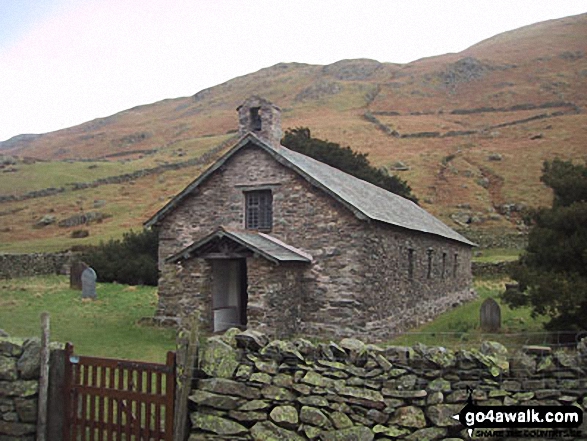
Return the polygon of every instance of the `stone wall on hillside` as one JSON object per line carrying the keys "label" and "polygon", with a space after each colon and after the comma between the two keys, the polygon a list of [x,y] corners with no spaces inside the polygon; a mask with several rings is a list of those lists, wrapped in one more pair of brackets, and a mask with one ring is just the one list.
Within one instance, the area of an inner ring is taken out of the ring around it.
{"label": "stone wall on hillside", "polygon": [[[445,348],[424,346],[383,348],[350,338],[335,342],[315,344],[307,340],[271,341],[260,332],[231,329],[222,336],[209,337],[200,355],[190,398],[191,441],[206,440],[278,440],[369,441],[374,439],[433,440],[445,439],[460,440],[470,439],[463,426],[451,417],[463,409],[469,396],[467,387],[473,388],[472,397],[477,405],[575,405],[582,413],[587,406],[587,339],[581,341],[575,350],[552,350],[546,347],[527,347],[518,353],[510,353],[500,343],[484,342],[478,350],[461,350],[454,352]],[[587,438],[587,421],[579,429]]]}
{"label": "stone wall on hillside", "polygon": [[29,254],[0,254],[0,279],[5,279],[43,275],[56,274],[65,274],[75,256],[73,253],[31,253]]}

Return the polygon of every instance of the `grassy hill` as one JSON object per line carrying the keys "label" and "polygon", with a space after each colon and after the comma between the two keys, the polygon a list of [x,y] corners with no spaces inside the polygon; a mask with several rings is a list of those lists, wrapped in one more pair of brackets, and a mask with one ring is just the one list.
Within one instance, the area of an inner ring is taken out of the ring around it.
{"label": "grassy hill", "polygon": [[[310,127],[313,135],[368,153],[373,164],[386,167],[409,182],[423,207],[464,233],[500,234],[520,232],[520,209],[550,204],[551,193],[539,181],[543,160],[555,158],[587,160],[587,118],[583,110],[587,102],[587,14],[577,16],[535,24],[485,40],[462,52],[423,59],[406,64],[382,63],[371,59],[345,60],[326,66],[292,63],[275,65],[185,97],[140,106],[67,129],[40,135],[22,135],[0,144],[0,154],[5,156],[0,169],[0,251],[59,250],[120,235],[124,230],[137,227],[191,181],[230,145],[237,127],[236,107],[251,94],[262,95],[282,107],[283,128]],[[77,214],[96,211],[109,216],[88,226],[60,227],[56,223]],[[71,232],[80,228],[90,231],[87,239],[72,239]],[[56,220],[45,227],[34,227],[41,218]]]}

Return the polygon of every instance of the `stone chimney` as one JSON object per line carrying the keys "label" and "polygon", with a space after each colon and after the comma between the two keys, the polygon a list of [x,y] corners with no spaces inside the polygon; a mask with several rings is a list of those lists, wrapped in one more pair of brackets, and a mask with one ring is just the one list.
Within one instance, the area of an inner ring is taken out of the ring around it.
{"label": "stone chimney", "polygon": [[265,99],[257,96],[251,96],[241,105],[237,108],[239,120],[239,135],[241,137],[250,132],[254,134],[261,139],[270,145],[279,147],[282,136],[281,123],[281,109]]}

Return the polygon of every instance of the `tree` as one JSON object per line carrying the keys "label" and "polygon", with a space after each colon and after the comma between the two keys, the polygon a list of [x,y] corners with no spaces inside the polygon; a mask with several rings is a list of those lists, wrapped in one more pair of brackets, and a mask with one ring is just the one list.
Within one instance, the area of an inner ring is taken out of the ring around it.
{"label": "tree", "polygon": [[112,239],[105,243],[101,242],[99,246],[91,247],[83,253],[82,260],[95,269],[100,282],[115,282],[133,285],[149,285],[156,286],[158,281],[158,236],[155,230],[144,230],[138,233],[131,231],[123,234],[122,240],[116,240]]}
{"label": "tree", "polygon": [[355,152],[349,147],[342,147],[338,144],[312,137],[309,128],[301,128],[287,130],[281,142],[283,146],[313,158],[377,186],[411,200],[417,203],[417,198],[411,193],[411,189],[407,182],[393,175],[389,174],[385,168],[377,168],[372,166],[367,159],[368,154]]}
{"label": "tree", "polygon": [[550,321],[545,324],[546,329],[555,331],[566,330],[578,331],[587,329],[587,166],[577,165],[569,161],[554,160],[544,163],[542,181],[552,189],[554,194],[552,207],[539,209],[530,214],[531,228],[525,252],[512,270],[512,277],[519,283],[519,290],[508,290],[503,296],[504,301],[512,307],[531,306],[533,316],[545,315],[550,317]]}

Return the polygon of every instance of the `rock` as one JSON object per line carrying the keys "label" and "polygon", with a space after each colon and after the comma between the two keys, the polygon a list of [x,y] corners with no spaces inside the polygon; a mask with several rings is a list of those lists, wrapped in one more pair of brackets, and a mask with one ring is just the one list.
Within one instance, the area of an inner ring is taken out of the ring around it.
{"label": "rock", "polygon": [[272,380],[272,379],[271,375],[261,372],[255,372],[250,376],[249,381],[249,382],[253,383],[264,384],[270,384]]}
{"label": "rock", "polygon": [[201,390],[195,390],[192,395],[189,396],[189,400],[199,405],[211,407],[216,409],[229,410],[235,409],[239,404],[238,398],[226,395],[219,395],[209,392]]}
{"label": "rock", "polygon": [[328,387],[332,384],[332,380],[329,379],[317,373],[312,371],[308,371],[305,375],[300,381],[305,384],[312,386],[323,387]]}
{"label": "rock", "polygon": [[256,369],[261,372],[274,375],[278,373],[278,367],[277,363],[273,360],[269,362],[262,361],[260,360],[256,360],[254,364]]}
{"label": "rock", "polygon": [[442,404],[444,401],[444,395],[442,392],[438,391],[430,394],[427,398],[426,403],[428,406],[438,404]]}
{"label": "rock", "polygon": [[27,438],[23,438],[27,435],[34,435],[36,432],[36,424],[31,424],[15,422],[8,422],[0,420],[0,434],[4,435],[8,435],[6,438],[2,437],[2,440],[6,439],[7,441],[29,439]]}
{"label": "rock", "polygon": [[321,427],[331,427],[331,424],[327,416],[319,409],[313,407],[307,406],[302,406],[300,414],[300,420],[305,423],[310,424],[314,426]]}
{"label": "rock", "polygon": [[308,406],[321,407],[328,407],[329,403],[327,399],[323,397],[314,395],[312,396],[303,396],[298,398],[297,400],[300,404]]}
{"label": "rock", "polygon": [[30,397],[38,393],[38,381],[32,380],[26,381],[21,380],[17,381],[0,381],[0,397],[4,396],[21,397],[23,398]]}
{"label": "rock", "polygon": [[252,351],[258,351],[269,343],[268,337],[264,334],[260,332],[248,329],[236,335],[235,337],[238,347],[251,350]]}
{"label": "rock", "polygon": [[508,352],[506,347],[499,342],[491,341],[484,341],[480,347],[480,352],[485,355],[492,356],[507,356]]}
{"label": "rock", "polygon": [[17,363],[17,368],[21,379],[27,380],[38,379],[40,375],[40,356],[41,346],[40,339],[36,338],[33,338],[26,341],[23,346],[23,352]]}
{"label": "rock", "polygon": [[[296,408],[290,405],[285,405],[283,406],[277,406],[270,412],[269,416],[272,421],[275,422],[278,426],[283,427],[290,429],[296,429],[299,419],[298,414]],[[303,414],[303,407],[302,412]]]}
{"label": "rock", "polygon": [[0,380],[7,380],[9,381],[16,380],[18,376],[17,374],[16,361],[13,357],[8,357],[0,356]]}
{"label": "rock", "polygon": [[304,359],[300,352],[296,348],[293,343],[280,340],[274,340],[261,349],[259,352],[262,356],[273,359],[278,362],[284,361],[292,363],[303,363]]}
{"label": "rock", "polygon": [[286,389],[271,385],[267,385],[262,388],[261,393],[264,398],[274,401],[295,401],[295,395],[290,391]]}
{"label": "rock", "polygon": [[364,343],[360,340],[353,338],[345,338],[340,341],[339,346],[351,353],[356,352],[354,353],[359,353],[365,350],[365,343]]}
{"label": "rock", "polygon": [[437,378],[429,383],[427,389],[428,391],[437,392],[450,392],[451,390],[451,383],[448,381],[442,378]]}
{"label": "rock", "polygon": [[242,397],[248,399],[256,399],[260,398],[260,394],[258,390],[241,383],[231,380],[219,378],[213,378],[209,379],[203,379],[199,380],[199,388],[203,390],[223,395],[236,396]]}
{"label": "rock", "polygon": [[37,419],[38,403],[37,399],[31,399],[15,398],[14,400],[16,412],[20,421],[26,423],[37,423]]}
{"label": "rock", "polygon": [[9,337],[0,337],[0,355],[6,355],[11,356],[20,357],[23,351],[23,347],[25,340],[17,338]]}
{"label": "rock", "polygon": [[414,432],[405,438],[408,441],[432,441],[437,440],[444,439],[448,430],[444,428],[431,427],[427,428],[420,429]]}
{"label": "rock", "polygon": [[335,411],[330,414],[330,418],[332,421],[336,429],[345,429],[353,426],[353,423],[349,417],[344,413],[339,411]]}
{"label": "rock", "polygon": [[510,368],[515,376],[522,378],[526,378],[532,375],[536,372],[537,367],[535,358],[529,355],[522,351],[518,351],[514,357],[512,357],[511,364]]}
{"label": "rock", "polygon": [[409,433],[409,429],[403,429],[393,426],[385,426],[378,424],[373,427],[373,432],[378,435],[380,434],[383,435],[388,436],[394,439],[402,437]]}
{"label": "rock", "polygon": [[2,329],[0,329],[0,337],[9,337],[9,334],[7,333]]}
{"label": "rock", "polygon": [[261,421],[265,421],[269,418],[266,413],[257,411],[243,412],[241,411],[231,410],[228,415],[231,418],[239,422],[245,423],[247,425],[252,423]]}
{"label": "rock", "polygon": [[44,215],[41,219],[37,221],[34,225],[35,228],[42,228],[46,226],[50,225],[56,222],[56,216],[47,214],[48,215]]}
{"label": "rock", "polygon": [[190,415],[193,428],[195,428],[214,433],[218,435],[226,436],[227,435],[240,435],[248,433],[248,429],[242,425],[233,421],[214,415],[195,412]]}
{"label": "rock", "polygon": [[396,409],[390,422],[390,423],[404,427],[418,428],[422,428],[426,426],[426,421],[424,413],[421,409],[415,406],[406,406]]}
{"label": "rock", "polygon": [[[376,404],[383,404],[383,397],[380,392],[364,388],[343,386],[339,386],[338,383],[335,387],[338,394],[344,397],[348,397],[355,398]],[[379,407],[377,406],[368,406],[371,407]],[[369,403],[364,403],[367,405]]]}
{"label": "rock", "polygon": [[461,404],[438,404],[440,405],[431,406],[426,409],[426,414],[427,416],[435,426],[444,427],[450,427],[459,425],[460,423],[456,420],[451,417],[461,411],[463,407]]}
{"label": "rock", "polygon": [[203,351],[200,364],[200,368],[210,377],[227,378],[231,379],[239,364],[236,351],[228,344],[217,337],[208,338],[208,343]]}
{"label": "rock", "polygon": [[301,436],[292,431],[280,427],[269,421],[257,422],[251,429],[251,433],[253,440],[258,441],[304,441],[304,437]]}
{"label": "rock", "polygon": [[323,432],[321,436],[323,441],[371,441],[374,439],[374,435],[372,431],[367,427],[363,426],[358,426],[346,429],[324,432]]}
{"label": "rock", "polygon": [[246,401],[243,405],[238,408],[239,411],[248,411],[263,410],[269,408],[270,406],[269,402],[262,400],[249,400],[251,401]]}

